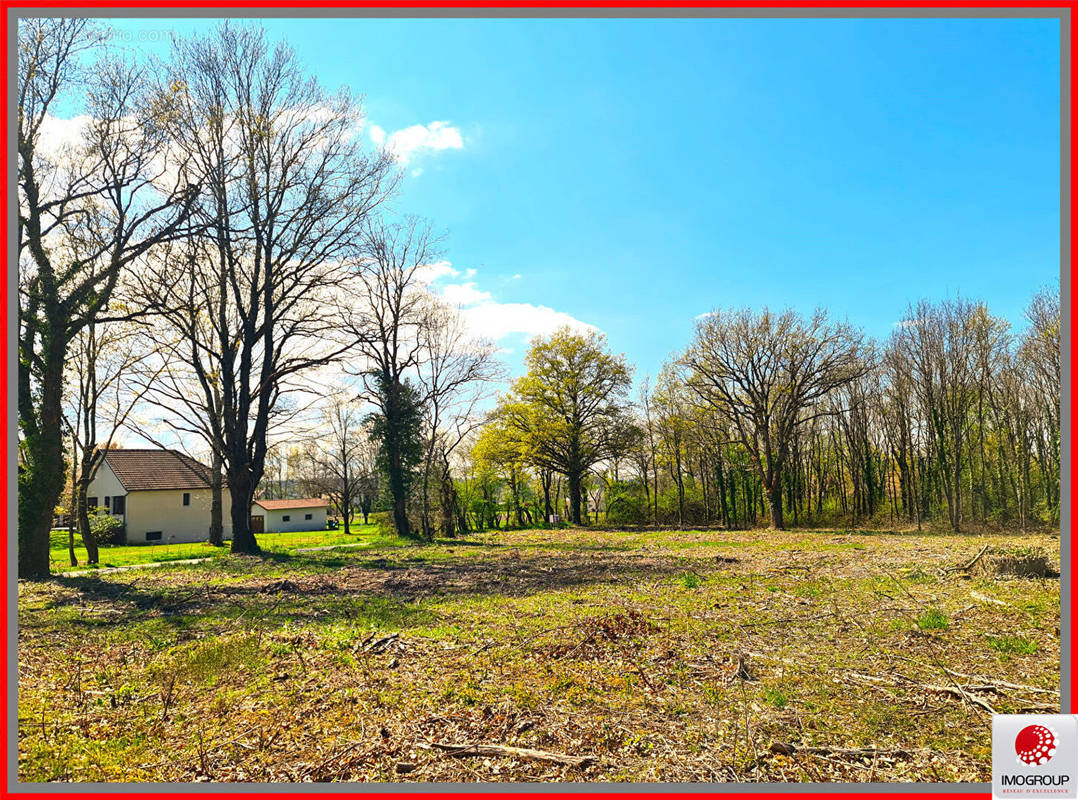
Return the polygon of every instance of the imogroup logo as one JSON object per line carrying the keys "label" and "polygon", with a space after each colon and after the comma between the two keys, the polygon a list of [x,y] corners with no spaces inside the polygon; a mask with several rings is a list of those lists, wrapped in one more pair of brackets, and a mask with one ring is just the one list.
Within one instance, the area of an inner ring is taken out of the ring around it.
{"label": "imogroup logo", "polygon": [[1057,749],[1057,735],[1053,729],[1044,725],[1036,724],[1026,726],[1020,731],[1015,739],[1015,749],[1019,763],[1029,764],[1044,765],[1055,756]]}
{"label": "imogroup logo", "polygon": [[997,797],[1018,798],[1075,798],[1078,772],[1078,718],[1072,715],[995,715],[993,721],[993,795]]}

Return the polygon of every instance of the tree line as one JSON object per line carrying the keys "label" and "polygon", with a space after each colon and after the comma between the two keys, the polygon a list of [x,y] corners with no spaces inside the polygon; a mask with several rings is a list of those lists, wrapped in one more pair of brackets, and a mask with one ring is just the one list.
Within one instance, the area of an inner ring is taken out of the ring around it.
{"label": "tree line", "polygon": [[603,337],[562,331],[531,347],[527,371],[491,415],[464,465],[471,523],[476,528],[543,523],[555,518],[616,524],[755,526],[868,523],[920,527],[1057,526],[1060,518],[1060,307],[1058,290],[1042,290],[1027,307],[1025,329],[1017,334],[982,303],[960,299],[911,305],[886,341],[873,341],[848,323],[833,321],[823,309],[806,316],[790,311],[723,309],[704,315],[688,348],[665,365],[654,382],[644,379],[633,402],[626,401],[632,371],[625,359],[609,353]]}

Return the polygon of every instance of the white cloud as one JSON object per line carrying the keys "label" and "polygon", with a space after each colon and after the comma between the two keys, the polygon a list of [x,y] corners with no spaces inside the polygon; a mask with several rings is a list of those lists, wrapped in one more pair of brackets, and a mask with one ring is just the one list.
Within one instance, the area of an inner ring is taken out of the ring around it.
{"label": "white cloud", "polygon": [[411,171],[412,178],[413,177],[418,177],[422,175],[424,170],[421,168],[416,168]]}
{"label": "white cloud", "polygon": [[449,284],[442,289],[441,296],[448,302],[455,305],[468,306],[492,301],[492,295],[488,292],[477,290],[474,281],[461,284]]}
{"label": "white cloud", "polygon": [[81,115],[67,119],[47,115],[43,118],[37,146],[39,151],[49,157],[55,156],[67,148],[81,143],[83,135],[91,120],[88,115]]}
{"label": "white cloud", "polygon": [[713,311],[709,311],[696,315],[695,320],[703,320],[712,317],[717,316],[717,312]]}
{"label": "white cloud", "polygon": [[437,151],[463,148],[463,138],[459,129],[446,121],[435,121],[426,125],[418,124],[389,133],[379,125],[371,125],[368,133],[373,143],[391,152],[400,163],[407,164],[414,155],[429,150]]}
{"label": "white cloud", "polygon": [[[452,266],[451,262],[444,260],[417,268],[417,278],[433,293],[449,304],[458,307],[467,327],[474,336],[496,341],[510,335],[545,336],[564,326],[580,332],[598,331],[597,327],[581,321],[568,314],[546,306],[515,302],[505,303],[496,301],[491,292],[480,289],[473,279],[478,272],[473,268],[460,270]],[[443,278],[462,278],[456,282],[437,284]]]}
{"label": "white cloud", "polygon": [[[566,313],[546,306],[515,302],[505,303],[496,301],[490,292],[478,289],[474,280],[461,283],[448,284],[437,291],[446,302],[458,306],[466,324],[474,335],[496,341],[513,334],[523,334],[531,337],[548,335],[564,325],[581,332],[599,330],[594,326],[583,322]],[[464,276],[469,278],[474,276],[476,270],[468,269]]]}
{"label": "white cloud", "polygon": [[[460,271],[452,267],[450,262],[446,260],[442,260],[434,263],[421,265],[415,269],[415,278],[422,283],[429,284],[447,276],[456,277],[460,275]],[[467,275],[464,277],[471,277]]]}
{"label": "white cloud", "polygon": [[520,280],[523,276],[519,273],[515,273],[517,274],[512,275],[510,279],[511,280]]}
{"label": "white cloud", "polygon": [[557,311],[549,307],[527,303],[501,303],[488,301],[472,306],[462,307],[461,312],[470,328],[476,335],[496,341],[511,334],[524,334],[530,336],[545,336],[564,326],[580,332],[597,331],[595,326],[585,323],[564,312]]}

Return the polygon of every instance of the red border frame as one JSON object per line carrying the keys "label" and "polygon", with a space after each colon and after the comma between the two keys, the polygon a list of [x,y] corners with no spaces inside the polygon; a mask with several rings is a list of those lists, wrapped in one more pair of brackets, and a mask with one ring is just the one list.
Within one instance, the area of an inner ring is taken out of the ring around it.
{"label": "red border frame", "polygon": [[[1077,0],[1038,0],[1031,2],[996,0],[941,2],[937,0],[896,0],[892,2],[844,0],[816,2],[801,0],[676,0],[665,4],[662,0],[502,0],[315,0],[306,3],[294,0],[158,0],[0,0],[0,108],[4,109],[5,128],[2,134],[5,155],[13,151],[14,143],[9,141],[6,113],[11,101],[8,86],[8,10],[18,8],[49,9],[204,9],[223,10],[294,9],[299,13],[311,9],[381,8],[386,9],[537,9],[542,8],[593,9],[734,8],[763,9],[941,9],[959,12],[1001,8],[1074,10]],[[11,273],[5,268],[0,276],[0,408],[8,409],[11,364],[7,358],[11,341],[8,313]],[[933,798],[937,800],[985,800],[992,792],[907,792],[889,789],[881,792],[837,792],[833,795],[849,800],[883,797]],[[0,690],[0,742],[4,743],[0,775],[0,797],[32,795],[36,792],[9,792],[8,752],[16,744],[8,741],[8,692]],[[832,793],[778,791],[774,792],[717,792],[713,795],[730,800],[758,800],[769,797],[791,800],[818,800]],[[9,175],[5,167],[0,176],[0,250],[8,254]],[[153,791],[123,793],[128,796],[224,798],[256,793],[219,792],[194,794]],[[439,798],[454,795],[431,792],[365,792],[358,788],[355,793],[390,798]],[[8,593],[0,593],[4,664],[15,654],[8,652]],[[1069,629],[1071,667],[1078,661],[1078,644],[1073,609]],[[1070,140],[1065,143],[1071,156],[1070,179],[1073,194],[1075,171],[1073,160],[1074,108],[1070,108]],[[10,453],[9,424],[0,426],[0,452]],[[69,795],[94,798],[114,798],[112,793],[82,792],[74,785]],[[1072,577],[1078,569],[1078,550],[1072,541],[1068,568]],[[586,792],[562,792],[554,788],[548,795],[566,798],[582,798],[594,794]],[[9,519],[8,493],[0,490],[0,519]],[[1078,387],[1072,350],[1069,387],[1072,400]],[[601,797],[637,799],[641,794],[601,791]],[[521,792],[483,792],[483,797],[521,797]],[[1073,229],[1078,216],[1072,204],[1068,248],[1073,246]],[[308,797],[308,792],[275,792],[272,797]],[[679,792],[648,792],[649,796],[667,798],[681,797]],[[1073,467],[1069,465],[1071,497],[1078,486]],[[1078,713],[1073,682],[1068,713]],[[1075,65],[1071,57],[1069,78],[1073,96]],[[4,476],[10,481],[13,462],[5,461]],[[6,548],[0,551],[0,563],[9,568]],[[1073,311],[1068,295],[1067,307]],[[529,792],[538,797],[545,793]]]}

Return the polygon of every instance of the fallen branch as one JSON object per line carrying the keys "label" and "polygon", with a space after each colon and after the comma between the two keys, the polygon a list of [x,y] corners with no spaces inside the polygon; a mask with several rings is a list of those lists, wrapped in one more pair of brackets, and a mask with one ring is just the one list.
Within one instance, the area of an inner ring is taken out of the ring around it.
{"label": "fallen branch", "polygon": [[443,751],[448,755],[454,757],[465,757],[486,756],[519,758],[571,766],[583,767],[594,762],[596,758],[589,756],[574,756],[531,749],[507,746],[479,744],[454,744],[430,742],[429,747]]}
{"label": "fallen branch", "polygon": [[799,752],[813,755],[826,756],[852,757],[857,758],[865,757],[882,758],[901,758],[908,759],[913,757],[909,751],[901,749],[882,750],[874,747],[864,748],[838,748],[815,746],[803,746],[787,743],[775,742],[769,747],[772,753],[791,756]]}
{"label": "fallen branch", "polygon": [[966,678],[977,681],[986,686],[990,686],[994,688],[1002,688],[1039,693],[1052,694],[1059,695],[1059,689],[1048,689],[1012,683],[1004,681],[987,678],[983,676],[968,674],[944,668],[944,672],[953,677]]}
{"label": "fallen branch", "polygon": [[956,682],[953,686],[948,686],[922,683],[902,675],[892,676],[877,676],[851,672],[847,672],[845,675],[856,680],[893,685],[899,685],[906,684],[927,691],[952,695],[991,714],[997,713],[989,703],[976,695],[971,694],[974,688],[969,686],[963,687]]}
{"label": "fallen branch", "polygon": [[957,571],[968,572],[976,565],[989,549],[989,545],[985,544],[973,559],[963,566],[953,568],[947,571]]}
{"label": "fallen branch", "polygon": [[379,639],[364,648],[364,651],[369,653],[378,652],[392,642],[399,638],[399,633],[395,632]]}
{"label": "fallen branch", "polygon": [[957,697],[971,704],[979,707],[991,714],[997,714],[996,710],[988,703],[982,699],[966,691],[961,687],[956,684],[953,686],[948,686],[924,684],[919,685],[926,690],[949,694]]}
{"label": "fallen branch", "polygon": [[970,595],[972,598],[981,602],[1009,608],[1011,605],[1005,602],[988,596],[976,591],[971,591]]}

